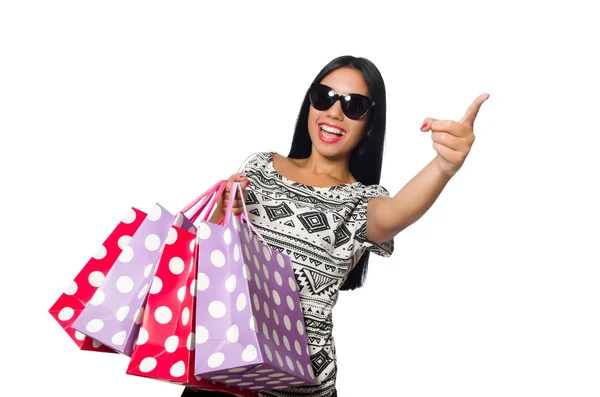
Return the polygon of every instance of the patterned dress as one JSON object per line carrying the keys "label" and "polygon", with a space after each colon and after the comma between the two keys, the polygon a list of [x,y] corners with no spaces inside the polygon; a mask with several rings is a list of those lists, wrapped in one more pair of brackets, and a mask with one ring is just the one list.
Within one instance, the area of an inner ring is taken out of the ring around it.
{"label": "patterned dress", "polygon": [[251,181],[246,202],[252,223],[271,247],[291,257],[298,286],[314,372],[320,382],[319,386],[299,387],[260,393],[266,397],[289,397],[293,396],[330,397],[335,390],[336,372],[336,361],[335,346],[332,334],[332,311],[337,301],[340,288],[366,249],[380,256],[389,257],[394,251],[393,239],[381,245],[370,242],[366,239],[367,204],[370,198],[389,195],[388,191],[380,185],[366,186],[359,182],[331,187],[313,187],[292,181],[279,174],[273,167],[273,152],[262,152],[250,157],[240,171]]}

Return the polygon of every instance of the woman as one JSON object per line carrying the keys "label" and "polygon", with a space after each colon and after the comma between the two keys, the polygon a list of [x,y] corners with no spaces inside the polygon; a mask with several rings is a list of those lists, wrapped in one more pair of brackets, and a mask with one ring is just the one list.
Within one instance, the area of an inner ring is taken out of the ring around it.
{"label": "woman", "polygon": [[[332,310],[337,300],[339,291],[360,287],[364,283],[370,251],[385,258],[393,254],[393,237],[420,218],[433,204],[451,178],[462,166],[474,141],[473,124],[481,105],[489,97],[485,93],[476,99],[459,122],[426,118],[420,131],[431,131],[436,157],[393,197],[379,184],[384,146],[386,115],[386,95],[384,81],[377,68],[368,59],[342,56],[329,63],[316,77],[301,106],[290,153],[287,158],[272,152],[253,154],[239,173],[231,176],[228,181],[241,182],[251,221],[269,245],[283,249],[291,257],[298,284],[314,371],[320,382],[319,386],[301,387],[260,393],[264,396],[300,396],[323,397],[336,396],[336,359],[332,328]],[[211,218],[211,222],[219,222],[224,216],[223,200]],[[182,396],[211,396],[219,393],[197,392],[186,389]],[[234,204],[234,213],[240,213],[242,204],[239,198]],[[227,192],[222,199],[229,200]]]}

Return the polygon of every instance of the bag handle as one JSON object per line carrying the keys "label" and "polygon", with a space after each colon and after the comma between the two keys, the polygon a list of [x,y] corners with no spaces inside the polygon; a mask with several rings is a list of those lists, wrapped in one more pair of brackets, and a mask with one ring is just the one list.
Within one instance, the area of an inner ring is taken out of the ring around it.
{"label": "bag handle", "polygon": [[209,211],[205,213],[204,220],[207,222],[211,214],[218,199],[222,194],[225,189],[227,182],[226,180],[221,180],[184,207],[180,212],[184,214],[200,203],[198,208],[188,215],[191,222],[194,223],[207,207],[210,206]]}
{"label": "bag handle", "polygon": [[[188,211],[208,196],[214,194],[215,191],[219,188],[221,184],[225,182],[224,180],[221,180],[214,185],[195,199],[184,207],[180,212],[185,213]],[[205,206],[205,203],[201,204]]]}
{"label": "bag handle", "polygon": [[[222,182],[218,189],[215,193],[209,204],[208,200],[197,213],[193,217],[192,223],[196,220],[202,211],[208,206],[208,212],[207,210],[203,219],[207,223],[219,199],[223,194],[225,190],[227,185],[227,181],[222,181]],[[218,224],[222,224],[222,220],[221,222]]]}
{"label": "bag handle", "polygon": [[232,215],[232,211],[233,203],[238,192],[240,196],[240,200],[243,208],[242,213],[239,218],[242,224],[244,220],[250,232],[255,234],[260,241],[263,242],[271,251],[271,249],[266,242],[263,237],[254,226],[250,221],[249,216],[242,190],[240,182],[234,182],[231,188],[227,207],[225,215],[223,224],[224,226],[229,224]]}

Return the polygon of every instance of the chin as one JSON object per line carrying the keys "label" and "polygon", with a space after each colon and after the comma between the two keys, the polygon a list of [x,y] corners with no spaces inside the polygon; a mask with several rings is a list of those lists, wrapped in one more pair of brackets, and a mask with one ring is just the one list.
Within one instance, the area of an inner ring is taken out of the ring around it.
{"label": "chin", "polygon": [[313,144],[313,148],[322,156],[331,159],[337,159],[349,157],[351,153],[350,151],[342,150],[342,148],[331,145],[325,144],[321,142],[316,143],[318,144]]}

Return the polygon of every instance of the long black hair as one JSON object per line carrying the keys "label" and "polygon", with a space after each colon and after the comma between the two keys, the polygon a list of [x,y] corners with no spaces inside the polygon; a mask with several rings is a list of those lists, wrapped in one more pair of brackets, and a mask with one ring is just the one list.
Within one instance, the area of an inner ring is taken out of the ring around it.
{"label": "long black hair", "polygon": [[[356,180],[365,185],[379,184],[380,180],[383,156],[386,124],[386,93],[384,81],[378,68],[368,59],[346,55],[334,59],[330,62],[318,73],[313,82],[318,83],[329,74],[339,68],[346,67],[353,68],[361,72],[366,82],[370,96],[375,103],[365,127],[365,132],[370,130],[369,134],[364,133],[361,140],[351,153],[349,164],[349,170]],[[307,91],[298,116],[290,152],[287,157],[298,159],[305,159],[311,155],[312,143],[308,131],[308,117],[310,105]],[[358,263],[350,273],[340,290],[351,290],[362,286],[366,277],[368,265],[369,251],[365,251]]]}

